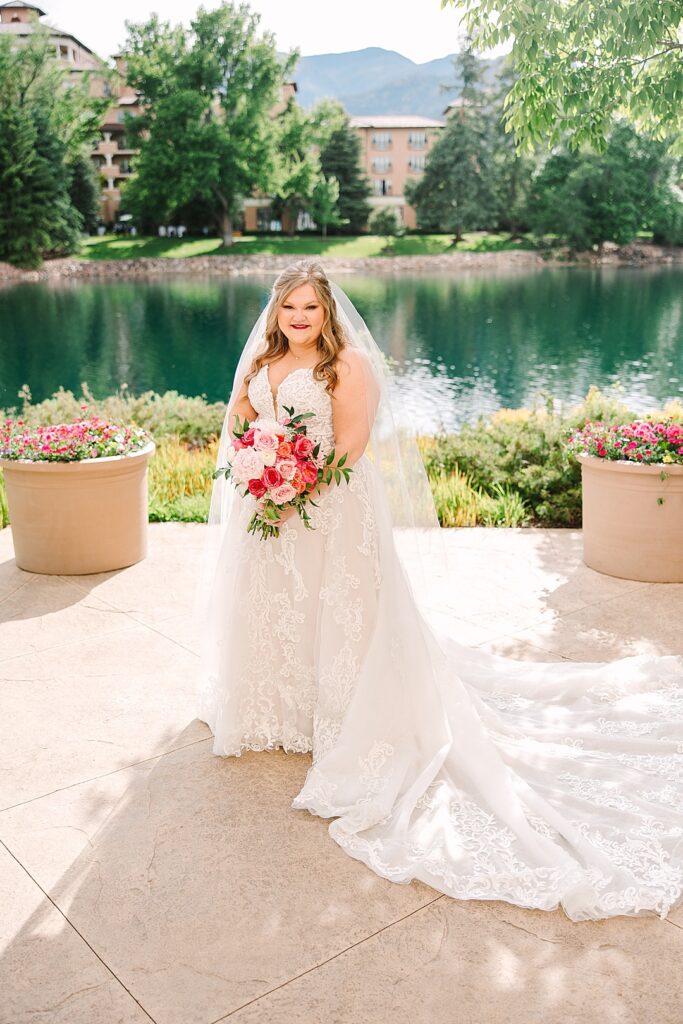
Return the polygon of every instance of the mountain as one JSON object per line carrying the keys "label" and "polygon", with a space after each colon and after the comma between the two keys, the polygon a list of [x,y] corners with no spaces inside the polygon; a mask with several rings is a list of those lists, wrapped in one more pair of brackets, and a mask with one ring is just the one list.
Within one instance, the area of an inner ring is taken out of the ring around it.
{"label": "mountain", "polygon": [[[442,120],[445,107],[459,94],[457,89],[442,93],[439,88],[441,83],[452,83],[456,80],[452,54],[419,65],[398,52],[377,47],[370,47],[361,50],[301,57],[292,76],[297,84],[297,100],[302,107],[309,109],[322,97],[333,97],[339,100],[351,115],[392,114],[414,114]],[[484,81],[493,83],[495,75],[505,57],[484,60]]]}

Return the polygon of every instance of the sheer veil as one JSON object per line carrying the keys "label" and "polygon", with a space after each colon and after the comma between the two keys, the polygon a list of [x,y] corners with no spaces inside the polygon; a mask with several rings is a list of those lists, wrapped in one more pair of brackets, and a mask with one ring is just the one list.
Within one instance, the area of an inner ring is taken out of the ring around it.
{"label": "sheer veil", "polygon": [[[396,536],[408,530],[410,557],[406,555],[404,567],[414,588],[419,589],[425,585],[424,567],[427,551],[433,556],[437,544],[442,566],[446,561],[445,546],[437,538],[441,531],[432,493],[418,445],[416,429],[401,422],[397,406],[398,398],[392,374],[385,357],[367,325],[347,294],[336,282],[330,280],[338,317],[343,328],[347,345],[363,353],[364,380],[369,437],[366,455],[375,463],[382,481],[384,495]],[[207,525],[207,534],[194,596],[193,615],[199,624],[204,623],[211,603],[215,568],[224,533],[234,501],[239,499],[234,485],[222,475],[214,479]],[[231,410],[254,359],[265,347],[265,328],[274,297],[274,288],[268,301],[251,330],[238,361],[218,444],[216,467],[225,466],[231,437],[229,427],[235,417]]]}

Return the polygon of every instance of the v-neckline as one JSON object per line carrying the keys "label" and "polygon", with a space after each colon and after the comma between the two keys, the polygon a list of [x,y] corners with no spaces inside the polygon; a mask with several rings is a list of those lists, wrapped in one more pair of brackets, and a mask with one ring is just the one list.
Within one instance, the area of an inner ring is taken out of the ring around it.
{"label": "v-neckline", "polygon": [[310,371],[315,367],[298,367],[286,374],[279,383],[274,394],[271,385],[269,371],[269,363],[264,363],[266,382],[271,398],[271,405],[276,419],[277,417],[277,406],[279,391],[282,385],[288,378],[301,371]]}

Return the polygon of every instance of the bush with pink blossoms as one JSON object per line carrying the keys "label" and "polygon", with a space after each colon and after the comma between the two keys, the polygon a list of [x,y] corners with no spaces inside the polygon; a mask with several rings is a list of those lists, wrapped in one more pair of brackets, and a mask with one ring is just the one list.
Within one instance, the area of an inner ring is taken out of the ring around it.
{"label": "bush with pink blossoms", "polygon": [[146,446],[153,439],[148,432],[135,426],[123,426],[114,424],[95,416],[68,423],[30,427],[21,419],[0,421],[0,458],[13,460],[32,461],[70,462],[133,454]]}
{"label": "bush with pink blossoms", "polygon": [[587,421],[582,428],[574,431],[566,442],[567,451],[577,454],[584,454],[608,460],[628,461],[646,464],[683,464],[683,425],[672,418],[658,420],[638,419],[628,423],[606,425],[601,421]]}

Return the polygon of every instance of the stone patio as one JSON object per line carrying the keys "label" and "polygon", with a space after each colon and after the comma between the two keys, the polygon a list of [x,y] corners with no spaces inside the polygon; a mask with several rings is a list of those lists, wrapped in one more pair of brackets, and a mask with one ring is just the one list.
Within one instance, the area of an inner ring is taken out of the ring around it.
{"label": "stone patio", "polygon": [[[454,901],[421,884],[392,885],[345,855],[328,836],[326,822],[289,806],[303,781],[310,758],[278,752],[220,759],[212,754],[210,730],[195,718],[193,687],[198,655],[189,613],[204,527],[190,524],[153,524],[148,558],[125,570],[89,576],[55,577],[25,573],[15,566],[10,528],[0,532],[0,685],[4,739],[0,748],[0,898],[2,906],[1,1024],[208,1024],[212,1022],[288,1024],[550,1024],[579,1021],[606,1024],[680,1024],[683,1019],[683,906],[663,921],[655,916],[573,924],[564,914],[524,910],[502,902]],[[513,658],[599,660],[640,652],[683,654],[683,585],[638,583],[602,576],[583,565],[580,530],[462,529],[447,531],[448,572],[435,563],[434,617],[447,614],[460,640]]]}

